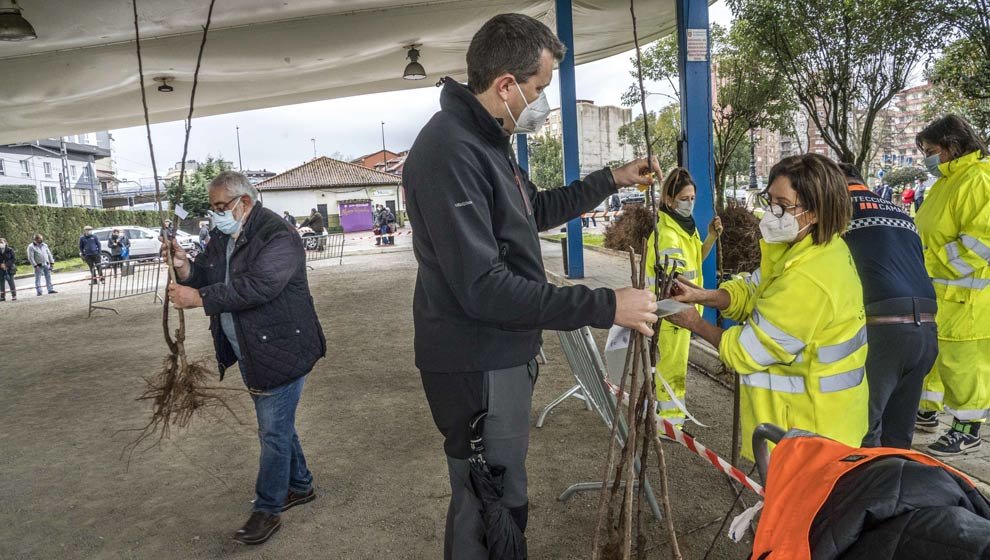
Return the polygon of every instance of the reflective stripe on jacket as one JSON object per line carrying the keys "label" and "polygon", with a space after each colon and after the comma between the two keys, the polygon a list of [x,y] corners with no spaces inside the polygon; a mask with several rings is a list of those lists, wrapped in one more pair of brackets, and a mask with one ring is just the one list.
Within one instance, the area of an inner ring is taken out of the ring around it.
{"label": "reflective stripe on jacket", "polygon": [[729,328],[724,333],[719,350],[722,361],[740,375],[743,456],[753,459],[750,434],[759,423],[770,422],[782,427],[809,430],[851,445],[859,446],[867,429],[868,388],[864,378],[867,346],[862,286],[847,246],[838,236],[825,245],[814,245],[810,235],[793,245],[761,242],[761,267],[751,277],[729,281],[720,286],[732,299],[724,315],[747,324]]}
{"label": "reflective stripe on jacket", "polygon": [[924,247],[925,265],[933,281],[939,304],[937,319],[940,338],[952,340],[969,340],[990,338],[990,159],[980,159],[978,151],[939,165],[942,176],[931,188],[916,218],[916,222]]}

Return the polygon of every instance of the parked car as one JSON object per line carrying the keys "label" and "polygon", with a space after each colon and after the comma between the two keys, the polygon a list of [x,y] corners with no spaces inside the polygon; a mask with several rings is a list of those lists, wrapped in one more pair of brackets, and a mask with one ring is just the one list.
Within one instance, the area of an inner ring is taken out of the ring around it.
{"label": "parked car", "polygon": [[620,193],[620,201],[623,206],[630,204],[641,204],[645,203],[645,194],[641,192],[635,191],[637,192],[624,193]]}
{"label": "parked car", "polygon": [[[130,240],[130,259],[140,259],[155,258],[160,254],[161,244],[158,239],[159,235],[158,230],[140,226],[117,226],[93,229],[93,234],[101,243],[101,259],[104,265],[109,263],[111,257],[107,242],[114,229],[121,231]],[[176,235],[181,247],[192,255],[194,252],[198,252],[198,248],[194,242],[194,237],[179,230]]]}

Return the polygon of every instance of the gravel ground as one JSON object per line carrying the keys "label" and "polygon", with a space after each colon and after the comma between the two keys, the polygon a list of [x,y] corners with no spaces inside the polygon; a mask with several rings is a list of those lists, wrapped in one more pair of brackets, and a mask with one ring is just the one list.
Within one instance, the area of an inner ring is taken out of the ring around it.
{"label": "gravel ground", "polygon": [[[242,547],[230,538],[249,514],[258,457],[253,409],[246,394],[233,393],[230,400],[243,425],[229,415],[201,417],[156,447],[135,453],[129,464],[121,452],[134,434],[148,419],[148,405],[134,401],[166,352],[161,336],[160,309],[146,295],[116,302],[120,316],[101,311],[86,319],[86,291],[81,284],[68,286],[57,296],[23,296],[16,304],[0,302],[0,314],[20,328],[5,330],[0,355],[0,472],[0,558],[401,558],[442,558],[443,521],[449,495],[440,437],[432,422],[412,356],[412,292],[416,265],[410,251],[345,257],[343,266],[318,266],[310,275],[312,290],[328,338],[328,355],[309,376],[298,413],[298,429],[317,483],[318,500],[285,514],[282,531],[262,547]],[[555,499],[568,484],[599,478],[608,435],[599,417],[573,398],[553,411],[544,428],[533,430],[529,459],[531,511],[528,539],[532,559],[589,558],[597,494],[585,493],[564,504]],[[667,445],[673,507],[686,558],[701,558],[731,500],[728,483],[706,463],[678,446]],[[689,376],[689,405],[710,427],[693,430],[700,440],[716,450],[727,451],[731,406],[729,392],[694,371]],[[542,368],[534,399],[533,422],[541,406],[574,384],[555,334],[547,332],[545,350],[550,362]],[[211,358],[206,317],[195,311],[188,318],[190,356]],[[669,558],[664,525],[649,521],[648,558]],[[713,558],[745,558],[749,550],[722,537]],[[236,369],[227,375],[226,387],[241,387]]]}

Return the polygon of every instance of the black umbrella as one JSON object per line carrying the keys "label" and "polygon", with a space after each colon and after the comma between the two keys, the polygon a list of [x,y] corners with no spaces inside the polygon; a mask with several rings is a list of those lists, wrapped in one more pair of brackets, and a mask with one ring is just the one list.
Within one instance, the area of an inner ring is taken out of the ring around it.
{"label": "black umbrella", "polygon": [[474,492],[481,502],[483,519],[490,560],[526,560],[527,556],[526,540],[522,531],[501,501],[503,494],[503,479],[506,467],[488,464],[484,458],[483,429],[487,411],[483,411],[474,417],[470,423],[471,437],[470,444],[472,455],[469,459],[470,467],[470,478]]}

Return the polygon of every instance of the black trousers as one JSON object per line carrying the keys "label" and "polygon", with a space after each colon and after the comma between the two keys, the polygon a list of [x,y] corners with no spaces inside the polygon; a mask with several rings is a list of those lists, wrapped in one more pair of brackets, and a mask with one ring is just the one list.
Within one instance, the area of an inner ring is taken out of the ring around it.
{"label": "black trousers", "polygon": [[918,324],[867,325],[869,347],[866,365],[866,373],[869,386],[869,429],[863,441],[863,447],[891,447],[909,449],[913,438],[915,417],[919,405],[924,379],[931,369],[938,353],[937,326],[933,323],[923,323]]}
{"label": "black trousers", "polygon": [[484,456],[489,464],[505,467],[502,502],[519,528],[525,532],[528,519],[527,475],[525,466],[529,440],[532,393],[539,373],[535,359],[526,364],[500,370],[466,373],[441,373],[421,372],[423,385],[435,423],[443,436],[452,494],[446,518],[444,556],[446,560],[489,560],[480,500],[474,493],[470,479],[470,466],[467,460],[471,455],[469,421],[480,411],[487,410],[483,431],[485,449]]}

